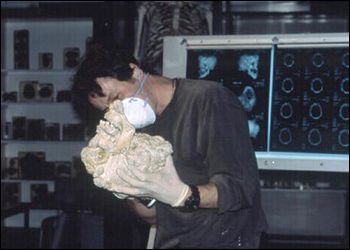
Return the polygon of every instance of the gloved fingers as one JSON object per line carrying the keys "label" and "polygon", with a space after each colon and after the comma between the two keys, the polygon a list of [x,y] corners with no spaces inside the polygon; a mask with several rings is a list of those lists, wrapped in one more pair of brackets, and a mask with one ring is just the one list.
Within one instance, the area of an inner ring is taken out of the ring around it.
{"label": "gloved fingers", "polygon": [[175,171],[176,173],[176,168],[175,168],[172,155],[169,155],[166,159],[165,166],[166,166],[168,171]]}
{"label": "gloved fingers", "polygon": [[130,168],[128,169],[131,173],[134,177],[135,176],[139,181],[144,182],[145,182],[150,178],[148,177],[150,174],[143,172],[140,170],[134,167],[135,168]]}
{"label": "gloved fingers", "polygon": [[172,156],[170,155],[166,158],[165,167],[161,170],[165,175],[176,176],[178,175],[176,169],[174,165]]}
{"label": "gloved fingers", "polygon": [[130,197],[127,195],[115,192],[112,193],[118,198],[121,199],[130,199],[133,197]]}
{"label": "gloved fingers", "polygon": [[115,188],[118,193],[126,194],[132,196],[139,196],[143,195],[143,192],[140,191],[140,189],[132,187],[120,186],[119,186]]}
{"label": "gloved fingers", "polygon": [[172,165],[174,165],[173,160],[173,159],[172,155],[168,155],[165,162],[165,166]]}
{"label": "gloved fingers", "polygon": [[136,178],[131,177],[126,171],[127,170],[121,169],[119,169],[116,171],[119,177],[125,182],[130,185],[134,187],[140,187],[144,186],[144,182],[141,181]]}
{"label": "gloved fingers", "polygon": [[93,180],[94,184],[98,187],[103,188],[105,187],[105,183],[106,183],[104,179],[99,177],[95,178],[93,178]]}

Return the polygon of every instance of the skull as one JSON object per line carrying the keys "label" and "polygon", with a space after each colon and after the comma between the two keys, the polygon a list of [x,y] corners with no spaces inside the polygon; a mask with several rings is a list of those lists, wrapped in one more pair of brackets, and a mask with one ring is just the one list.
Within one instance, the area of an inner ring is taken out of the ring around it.
{"label": "skull", "polygon": [[256,104],[256,97],[255,90],[250,86],[246,86],[243,91],[241,95],[238,98],[240,101],[246,112],[251,112],[255,106]]}
{"label": "skull", "polygon": [[81,152],[81,157],[89,174],[93,176],[95,185],[113,192],[118,198],[123,199],[128,195],[118,193],[118,187],[122,186],[129,186],[117,175],[117,169],[123,169],[132,176],[129,169],[133,168],[137,168],[142,171],[151,172],[158,172],[165,164],[165,160],[172,152],[172,145],[159,136],[152,136],[140,133],[135,133],[135,129],[127,120],[123,112],[121,101],[115,101],[110,106],[108,112],[104,115],[105,120],[101,120],[96,130],[96,135],[90,141],[87,147],[83,148]]}
{"label": "skull", "polygon": [[207,77],[210,73],[215,67],[217,63],[217,58],[214,56],[204,56],[200,55],[198,58],[199,64],[199,78],[201,79]]}
{"label": "skull", "polygon": [[259,56],[257,55],[242,55],[239,60],[239,71],[247,72],[247,74],[251,77],[256,80],[258,76],[258,70]]}

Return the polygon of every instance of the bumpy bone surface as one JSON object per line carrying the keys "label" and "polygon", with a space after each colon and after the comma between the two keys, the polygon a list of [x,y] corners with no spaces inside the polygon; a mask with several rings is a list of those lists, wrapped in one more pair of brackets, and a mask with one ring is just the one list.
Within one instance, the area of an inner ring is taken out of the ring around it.
{"label": "bumpy bone surface", "polygon": [[137,168],[142,171],[149,173],[153,173],[159,171],[165,164],[166,158],[173,152],[171,144],[159,136],[152,136],[142,133],[136,133],[134,128],[128,121],[123,112],[123,107],[121,101],[117,100],[110,105],[104,117],[105,120],[101,120],[96,130],[96,135],[89,141],[88,146],[83,148],[81,152],[81,158],[86,168],[87,172],[93,176],[95,185],[106,189],[115,193],[118,198],[125,198],[128,196],[117,192],[118,186],[123,185],[129,186],[117,175],[117,169],[123,169],[130,173],[129,169],[133,168]]}

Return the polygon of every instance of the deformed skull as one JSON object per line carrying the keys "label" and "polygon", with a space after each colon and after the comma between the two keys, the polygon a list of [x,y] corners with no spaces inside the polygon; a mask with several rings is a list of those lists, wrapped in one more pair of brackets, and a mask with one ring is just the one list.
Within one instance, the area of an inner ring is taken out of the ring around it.
{"label": "deformed skull", "polygon": [[254,88],[250,86],[246,86],[242,92],[242,93],[238,98],[240,101],[245,111],[250,112],[252,111],[255,106],[257,101],[256,96],[256,94]]}
{"label": "deformed skull", "polygon": [[238,65],[239,63],[239,71],[247,72],[248,75],[255,80],[258,78],[259,55],[242,55],[239,60]]}
{"label": "deformed skull", "polygon": [[199,72],[199,78],[202,79],[208,76],[214,69],[217,63],[217,59],[216,56],[212,55],[203,56],[205,55],[200,55],[198,58],[199,69],[198,74]]}
{"label": "deformed skull", "polygon": [[[172,148],[171,144],[159,136],[152,136],[142,133],[135,133],[135,129],[128,121],[123,112],[122,103],[118,100],[110,105],[109,109],[97,127],[95,136],[89,141],[88,146],[82,149],[81,154],[81,158],[89,174],[93,176],[95,185],[116,193],[119,185],[127,185],[117,174],[117,169],[124,169],[127,173],[129,168],[137,168],[142,171],[149,172],[158,172],[165,164],[165,160],[172,152]],[[125,198],[128,196],[117,192],[116,196],[119,198]]]}

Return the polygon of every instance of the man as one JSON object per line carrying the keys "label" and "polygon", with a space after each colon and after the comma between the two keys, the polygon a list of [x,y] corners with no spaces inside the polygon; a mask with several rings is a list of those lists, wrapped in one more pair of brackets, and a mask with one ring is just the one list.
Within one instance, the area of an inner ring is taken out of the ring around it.
{"label": "man", "polygon": [[106,110],[109,104],[116,99],[124,101],[125,113],[132,113],[129,100],[140,100],[144,107],[148,106],[148,111],[134,116],[132,123],[141,132],[161,136],[172,144],[174,152],[167,160],[166,165],[159,173],[147,174],[132,169],[132,177],[125,173],[119,172],[120,177],[133,187],[120,186],[118,192],[132,196],[140,197],[147,196],[157,200],[154,207],[148,209],[136,199],[129,201],[136,212],[148,222],[157,224],[155,248],[259,248],[260,235],[266,228],[265,216],[261,207],[258,170],[255,155],[250,141],[246,115],[238,99],[229,90],[214,82],[183,79],[171,79],[155,75],[149,75],[139,68],[135,59],[115,50],[102,47],[97,47],[90,50],[81,63],[74,78],[73,94],[75,106],[78,112],[84,113],[89,105],[101,110]]}

